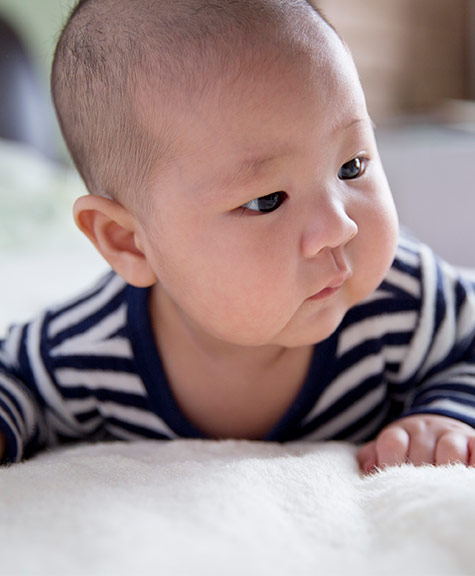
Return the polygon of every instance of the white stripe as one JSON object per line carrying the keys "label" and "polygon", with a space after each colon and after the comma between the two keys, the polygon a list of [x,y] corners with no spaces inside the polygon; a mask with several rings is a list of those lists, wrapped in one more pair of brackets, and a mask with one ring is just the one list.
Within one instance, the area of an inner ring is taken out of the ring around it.
{"label": "white stripe", "polygon": [[31,368],[40,394],[46,401],[49,407],[56,412],[57,416],[61,418],[74,432],[79,433],[80,429],[78,423],[68,411],[65,401],[59,393],[51,379],[43,363],[40,350],[41,336],[41,332],[44,320],[44,315],[42,315],[30,325],[27,337],[27,343],[31,364]]}
{"label": "white stripe", "polygon": [[458,384],[462,384],[475,387],[475,374],[473,373],[474,367],[470,365],[472,375],[466,375],[467,370],[464,370],[463,365],[457,365],[439,373],[426,382],[424,384],[423,388],[429,388],[434,385],[441,385],[439,384],[450,386],[451,383]]}
{"label": "white stripe", "polygon": [[142,381],[139,376],[133,373],[111,371],[99,370],[84,370],[72,368],[61,368],[55,371],[55,376],[59,384],[64,387],[69,387],[83,386],[89,389],[106,389],[111,391],[135,394],[145,396],[146,392]]}
{"label": "white stripe", "polygon": [[343,331],[339,338],[337,352],[337,356],[340,357],[350,350],[368,340],[381,338],[389,332],[412,332],[417,322],[417,313],[413,311],[397,312],[390,314],[384,314],[375,317],[371,317],[351,325]]}
{"label": "white stripe", "polygon": [[113,276],[112,278],[98,294],[64,313],[57,318],[51,321],[48,328],[48,338],[55,338],[59,333],[71,326],[79,323],[87,318],[92,316],[100,310],[122,290],[123,290],[126,284],[119,276]]}
{"label": "white stripe", "polygon": [[426,373],[435,365],[447,357],[456,341],[456,315],[454,295],[455,289],[455,279],[448,269],[442,269],[442,272],[446,272],[442,276],[442,287],[446,308],[444,317],[439,325],[437,332],[434,336],[430,352],[424,364],[423,372],[421,370],[421,377]]}
{"label": "white stripe", "polygon": [[89,396],[85,398],[71,399],[68,400],[68,405],[72,412],[76,414],[91,411],[97,408],[99,402],[96,397]]}
{"label": "white stripe", "polygon": [[302,423],[305,424],[326,410],[365,379],[381,372],[384,362],[382,356],[376,355],[372,355],[364,358],[350,367],[350,368],[341,374],[324,390],[313,409],[306,417]]}
{"label": "white stripe", "polygon": [[[2,399],[7,408],[13,416],[14,420],[19,431],[23,438],[29,438],[32,429],[31,424],[31,407],[23,405],[23,402],[19,402],[24,410],[26,418],[24,420],[21,414],[11,400],[6,395],[2,395]],[[11,386],[8,386],[6,381],[0,376],[0,382],[1,386],[5,389],[10,389],[11,392]],[[13,394],[16,396],[18,394]],[[26,413],[30,412],[30,414]]]}
{"label": "white stripe", "polygon": [[465,279],[469,281],[471,284],[475,283],[475,269],[473,268],[458,268],[459,271]]}
{"label": "white stripe", "polygon": [[407,345],[402,345],[398,346],[394,345],[395,346],[388,346],[384,347],[383,351],[383,355],[387,363],[396,363],[398,364],[402,362],[405,357],[407,353]]}
{"label": "white stripe", "polygon": [[388,272],[385,279],[389,283],[397,288],[401,289],[415,298],[420,298],[421,292],[421,288],[419,279],[413,277],[408,274],[397,269],[393,267]]}
{"label": "white stripe", "polygon": [[424,408],[439,409],[453,412],[461,415],[462,416],[468,416],[475,419],[475,407],[465,405],[461,405],[448,399],[441,399],[424,405]]}
{"label": "white stripe", "polygon": [[413,241],[406,236],[402,235],[399,237],[398,244],[399,242],[398,254],[404,255],[409,257],[412,253],[416,259],[420,251],[422,245],[423,248],[425,246],[418,241]]}
{"label": "white stripe", "polygon": [[100,290],[110,282],[111,275],[114,275],[109,272],[100,278],[87,289],[83,291],[79,294],[77,294],[70,298],[57,304],[56,306],[51,307],[50,311],[54,314],[77,303],[78,299],[85,299],[89,297]]}
{"label": "white stripe", "polygon": [[51,356],[56,357],[62,355],[91,355],[95,356],[102,355],[118,356],[128,358],[132,358],[132,352],[130,344],[127,339],[118,337],[113,339],[109,339],[111,335],[116,333],[127,323],[127,305],[123,304],[122,306],[88,330],[61,343],[51,350]]}
{"label": "white stripe", "polygon": [[398,248],[396,256],[398,260],[407,265],[415,269],[419,268],[420,263],[419,254],[419,247],[411,243],[407,243],[402,239]]}
{"label": "white stripe", "polygon": [[459,341],[471,336],[473,336],[475,328],[475,291],[469,286],[465,286],[467,293],[466,298],[459,311],[458,320],[458,332],[457,336]]}
{"label": "white stripe", "polygon": [[22,427],[21,432],[24,436],[30,436],[34,431],[36,424],[36,413],[30,397],[23,388],[23,386],[19,386],[16,382],[4,377],[0,373],[0,384],[5,389],[13,396],[21,407],[23,415],[23,417],[18,411],[5,394],[3,397],[4,402],[7,403],[11,410],[15,415],[21,427]]}
{"label": "white stripe", "polygon": [[419,403],[425,405],[429,405],[448,393],[450,394],[450,401],[455,402],[459,405],[465,405],[466,402],[468,405],[475,402],[474,394],[472,393],[451,392],[450,390],[432,390],[428,389],[425,393],[420,395],[418,398]]}
{"label": "white stripe", "polygon": [[370,303],[371,302],[375,302],[379,300],[386,299],[389,297],[394,297],[392,292],[388,289],[381,287],[380,287],[367,298],[368,299],[363,300],[362,304]]}
{"label": "white stripe", "polygon": [[101,427],[104,423],[102,416],[93,416],[95,417],[91,418],[86,421],[84,421],[81,425],[85,434],[91,434],[93,433]]}
{"label": "white stripe", "polygon": [[[387,416],[389,405],[381,407],[381,410],[375,415],[371,421],[357,430],[346,439],[354,443],[359,443],[368,438],[376,436],[379,431],[383,428],[383,424]],[[380,405],[381,401],[375,405]]]}
{"label": "white stripe", "polygon": [[342,413],[334,417],[325,424],[319,427],[313,432],[303,438],[304,440],[315,441],[327,440],[333,438],[344,429],[356,422],[370,412],[384,400],[386,393],[386,387],[382,385],[367,394]]}
{"label": "white stripe", "polygon": [[50,357],[57,357],[65,355],[74,356],[107,356],[127,359],[131,359],[133,356],[131,345],[129,340],[125,338],[116,338],[98,342],[86,342],[88,341],[75,342],[67,341],[56,347]]}
{"label": "white stripe", "polygon": [[[98,410],[98,400],[93,397],[89,397],[82,399],[76,399],[68,400],[68,408],[77,416],[93,410]],[[83,421],[81,425],[83,429],[84,433],[92,433],[106,423],[101,415],[91,417],[87,420]]]}
{"label": "white stripe", "polygon": [[47,443],[50,447],[58,444],[58,435],[61,434],[66,437],[71,438],[80,438],[84,435],[78,423],[77,429],[74,430],[69,426],[53,412],[47,409],[45,412],[45,418],[48,424],[47,431],[48,436]]}
{"label": "white stripe", "polygon": [[112,402],[103,402],[97,407],[106,419],[113,417],[122,422],[148,429],[170,437],[176,437],[176,434],[167,426],[165,422],[153,413],[149,411],[130,406],[119,404]]}
{"label": "white stripe", "polygon": [[425,246],[421,246],[421,264],[423,268],[422,281],[423,279],[423,295],[420,319],[411,342],[406,359],[401,369],[399,376],[400,380],[407,380],[419,369],[421,362],[431,345],[434,322],[435,292],[437,281],[435,261],[430,250]]}
{"label": "white stripe", "polygon": [[0,360],[7,366],[18,367],[18,360],[23,330],[23,325],[13,325],[11,328],[3,344],[3,349],[0,353]]}
{"label": "white stripe", "polygon": [[12,366],[12,359],[8,354],[7,356],[6,352],[0,349],[0,364],[2,364],[6,367],[7,366]]}

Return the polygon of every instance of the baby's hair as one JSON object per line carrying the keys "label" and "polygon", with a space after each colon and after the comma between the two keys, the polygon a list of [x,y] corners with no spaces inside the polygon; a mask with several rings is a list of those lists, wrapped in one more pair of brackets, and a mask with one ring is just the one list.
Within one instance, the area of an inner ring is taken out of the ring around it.
{"label": "baby's hair", "polygon": [[173,127],[170,117],[175,103],[186,105],[188,98],[206,96],[207,91],[214,90],[225,75],[242,75],[245,60],[241,54],[259,54],[262,47],[286,45],[291,49],[295,38],[315,33],[305,25],[320,12],[305,0],[80,0],[73,10],[59,38],[53,63],[51,82],[52,94],[62,132],[76,166],[90,192],[124,201],[142,196],[158,167],[173,156]]}

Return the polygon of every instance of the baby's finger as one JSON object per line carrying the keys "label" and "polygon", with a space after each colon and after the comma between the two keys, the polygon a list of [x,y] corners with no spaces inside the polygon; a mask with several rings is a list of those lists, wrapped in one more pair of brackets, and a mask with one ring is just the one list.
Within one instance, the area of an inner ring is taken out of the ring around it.
{"label": "baby's finger", "polygon": [[376,465],[376,458],[375,441],[373,441],[368,443],[361,447],[357,455],[357,459],[361,470],[366,474],[373,471]]}
{"label": "baby's finger", "polygon": [[377,463],[379,467],[398,465],[406,462],[408,453],[410,439],[407,431],[400,427],[396,426],[392,426],[385,429],[381,432],[376,441],[376,445]]}
{"label": "baby's finger", "polygon": [[437,444],[435,452],[435,464],[442,465],[458,462],[465,464],[469,463],[469,451],[467,438],[462,434],[455,432],[447,432],[440,437]]}
{"label": "baby's finger", "polygon": [[475,438],[473,437],[469,439],[468,449],[469,447],[469,465],[475,467]]}

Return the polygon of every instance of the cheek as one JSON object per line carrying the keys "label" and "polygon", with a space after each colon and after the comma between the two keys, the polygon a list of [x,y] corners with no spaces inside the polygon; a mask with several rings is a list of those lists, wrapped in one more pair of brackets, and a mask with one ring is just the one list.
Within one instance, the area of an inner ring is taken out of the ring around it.
{"label": "cheek", "polygon": [[292,258],[286,242],[276,243],[276,234],[241,233],[235,234],[232,226],[215,227],[212,233],[205,228],[200,232],[196,227],[193,235],[182,234],[166,240],[155,263],[158,279],[172,298],[189,317],[215,335],[225,339],[238,338],[244,344],[249,337],[257,341],[266,338],[288,320],[289,311],[292,310],[295,286],[295,273],[296,259]]}
{"label": "cheek", "polygon": [[355,245],[357,252],[355,258],[357,262],[356,271],[361,270],[359,278],[363,288],[367,295],[377,288],[386,274],[393,261],[397,245],[398,233],[398,218],[392,197],[387,183],[383,180],[378,188],[377,193],[369,196],[367,201],[360,208],[357,220],[359,230],[358,241]]}
{"label": "cheek", "polygon": [[212,287],[212,297],[226,309],[240,309],[249,315],[256,314],[260,311],[276,312],[277,303],[282,300],[284,291],[288,291],[289,279],[294,272],[288,248],[284,243],[276,244],[276,234],[261,235],[251,234],[240,234],[235,237],[228,232],[220,237],[219,241],[212,239],[207,243],[209,249],[200,274],[202,281],[207,285]]}

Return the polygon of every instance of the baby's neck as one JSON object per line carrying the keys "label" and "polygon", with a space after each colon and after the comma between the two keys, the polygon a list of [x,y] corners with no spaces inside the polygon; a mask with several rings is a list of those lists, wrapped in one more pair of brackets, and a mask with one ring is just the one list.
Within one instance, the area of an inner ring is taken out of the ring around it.
{"label": "baby's neck", "polygon": [[292,349],[276,346],[247,347],[230,344],[199,333],[183,320],[178,311],[159,298],[152,307],[152,321],[156,341],[172,392],[183,413],[200,431],[212,437],[227,437],[257,439],[264,437],[282,417],[290,406],[301,388],[309,367],[312,355],[312,347]]}

